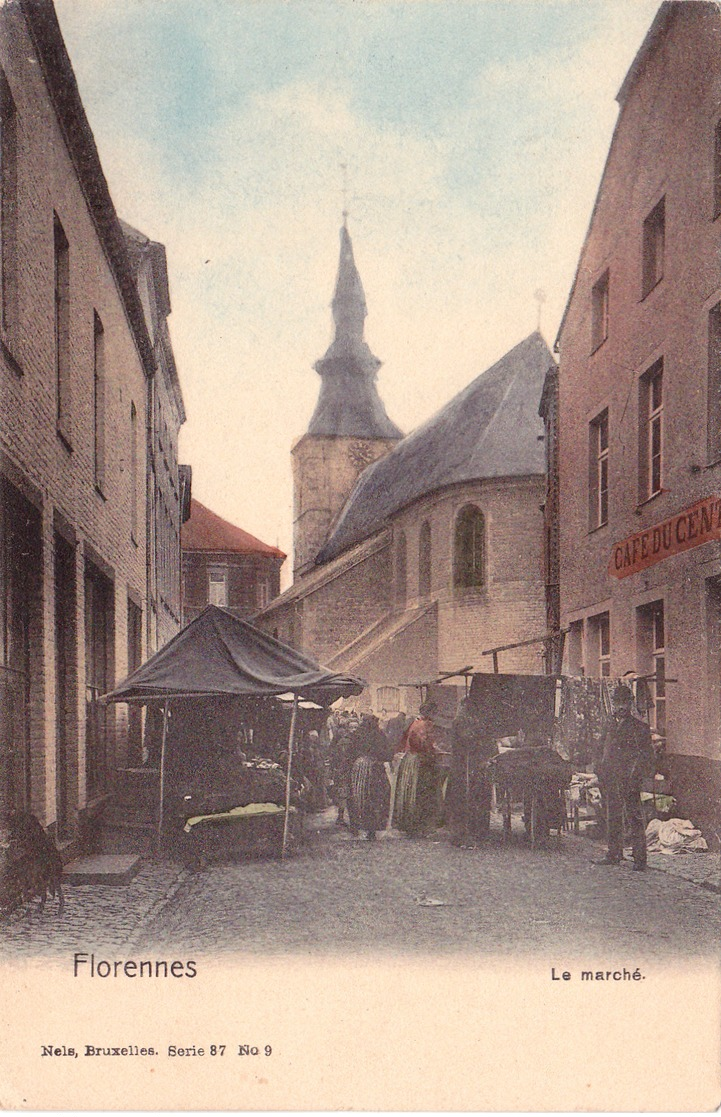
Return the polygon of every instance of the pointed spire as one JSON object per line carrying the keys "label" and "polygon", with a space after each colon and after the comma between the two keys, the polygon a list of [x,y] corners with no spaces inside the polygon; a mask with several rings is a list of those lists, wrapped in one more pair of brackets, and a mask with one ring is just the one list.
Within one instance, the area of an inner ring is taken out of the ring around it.
{"label": "pointed spire", "polygon": [[338,272],[332,304],[333,315],[336,329],[336,339],[341,339],[344,335],[359,341],[363,339],[364,321],[367,314],[367,309],[362,282],[355,263],[351,239],[347,228],[346,217],[344,212],[344,222],[340,232],[340,255]]}
{"label": "pointed spire", "polygon": [[335,289],[331,305],[335,327],[335,337],[324,357],[314,365],[322,380],[318,402],[307,432],[316,435],[398,439],[403,435],[388,417],[376,387],[376,375],[381,362],[371,351],[364,339],[364,326],[367,310],[362,282],[355,263],[351,239],[347,226],[347,212],[344,211],[340,237],[340,257]]}

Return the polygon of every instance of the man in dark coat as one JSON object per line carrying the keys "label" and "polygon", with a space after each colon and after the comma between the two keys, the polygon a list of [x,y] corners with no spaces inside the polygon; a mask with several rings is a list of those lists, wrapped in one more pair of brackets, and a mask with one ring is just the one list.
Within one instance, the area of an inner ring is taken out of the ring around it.
{"label": "man in dark coat", "polygon": [[645,830],[640,796],[642,780],[655,771],[655,757],[648,725],[632,714],[633,697],[630,689],[621,683],[613,692],[614,719],[605,736],[602,761],[599,766],[599,780],[606,807],[608,852],[602,860],[594,863],[604,865],[618,865],[623,859],[624,813],[632,836],[632,851],[635,871],[643,871],[646,867],[647,855]]}
{"label": "man in dark coat", "polygon": [[452,766],[449,792],[453,845],[469,846],[488,837],[490,830],[490,811],[492,786],[485,762],[495,751],[495,742],[484,740],[480,718],[469,698],[465,698],[462,703],[458,714],[454,720],[451,733],[452,751]]}

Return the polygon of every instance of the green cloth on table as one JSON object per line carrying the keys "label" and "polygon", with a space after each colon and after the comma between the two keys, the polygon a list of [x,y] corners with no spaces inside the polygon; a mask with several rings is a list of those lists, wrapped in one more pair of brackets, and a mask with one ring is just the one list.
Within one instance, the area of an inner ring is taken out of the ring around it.
{"label": "green cloth on table", "polygon": [[[213,814],[194,816],[188,819],[184,827],[184,832],[189,833],[193,826],[205,821],[229,820],[275,814],[284,813],[285,807],[272,803],[252,803],[246,806],[238,806],[226,811]],[[291,805],[290,812],[295,812],[296,808]]]}

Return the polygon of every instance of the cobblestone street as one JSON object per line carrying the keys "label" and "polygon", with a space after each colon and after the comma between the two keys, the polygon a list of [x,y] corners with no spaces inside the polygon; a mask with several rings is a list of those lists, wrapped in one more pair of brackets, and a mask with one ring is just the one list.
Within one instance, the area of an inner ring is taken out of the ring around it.
{"label": "cobblestone street", "polygon": [[119,950],[128,946],[142,927],[167,902],[184,878],[184,872],[180,866],[165,862],[146,862],[128,885],[64,885],[65,903],[64,912],[59,916],[57,900],[48,899],[43,911],[36,901],[26,909],[19,909],[0,925],[0,952],[6,956],[46,953],[67,953],[90,944],[99,948]]}
{"label": "cobblestone street", "polygon": [[66,886],[65,912],[58,916],[56,902],[14,914],[0,929],[0,949],[7,956],[70,952],[88,947],[117,953],[130,947],[162,952],[286,952],[405,951],[502,953],[562,951],[568,954],[611,952],[616,958],[716,951],[719,934],[719,855],[651,856],[646,874],[633,873],[629,862],[615,869],[590,864],[601,853],[598,844],[568,834],[532,851],[518,833],[505,845],[496,829],[489,844],[476,850],[454,849],[443,832],[431,839],[411,840],[391,833],[372,844],[332,827],[312,832],[302,853],[284,863],[268,861],[213,865],[195,874],[169,862],[146,863],[132,883],[122,886]]}

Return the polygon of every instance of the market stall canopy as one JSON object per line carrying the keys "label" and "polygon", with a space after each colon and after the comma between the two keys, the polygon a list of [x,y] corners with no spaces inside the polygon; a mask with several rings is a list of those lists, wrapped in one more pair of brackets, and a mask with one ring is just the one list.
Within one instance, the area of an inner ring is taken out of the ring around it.
{"label": "market stall canopy", "polygon": [[114,690],[104,697],[104,701],[142,703],[182,697],[209,697],[219,695],[242,697],[272,697],[291,693],[327,707],[339,698],[360,694],[366,685],[359,677],[334,674],[307,657],[219,607],[210,604],[202,613]]}

